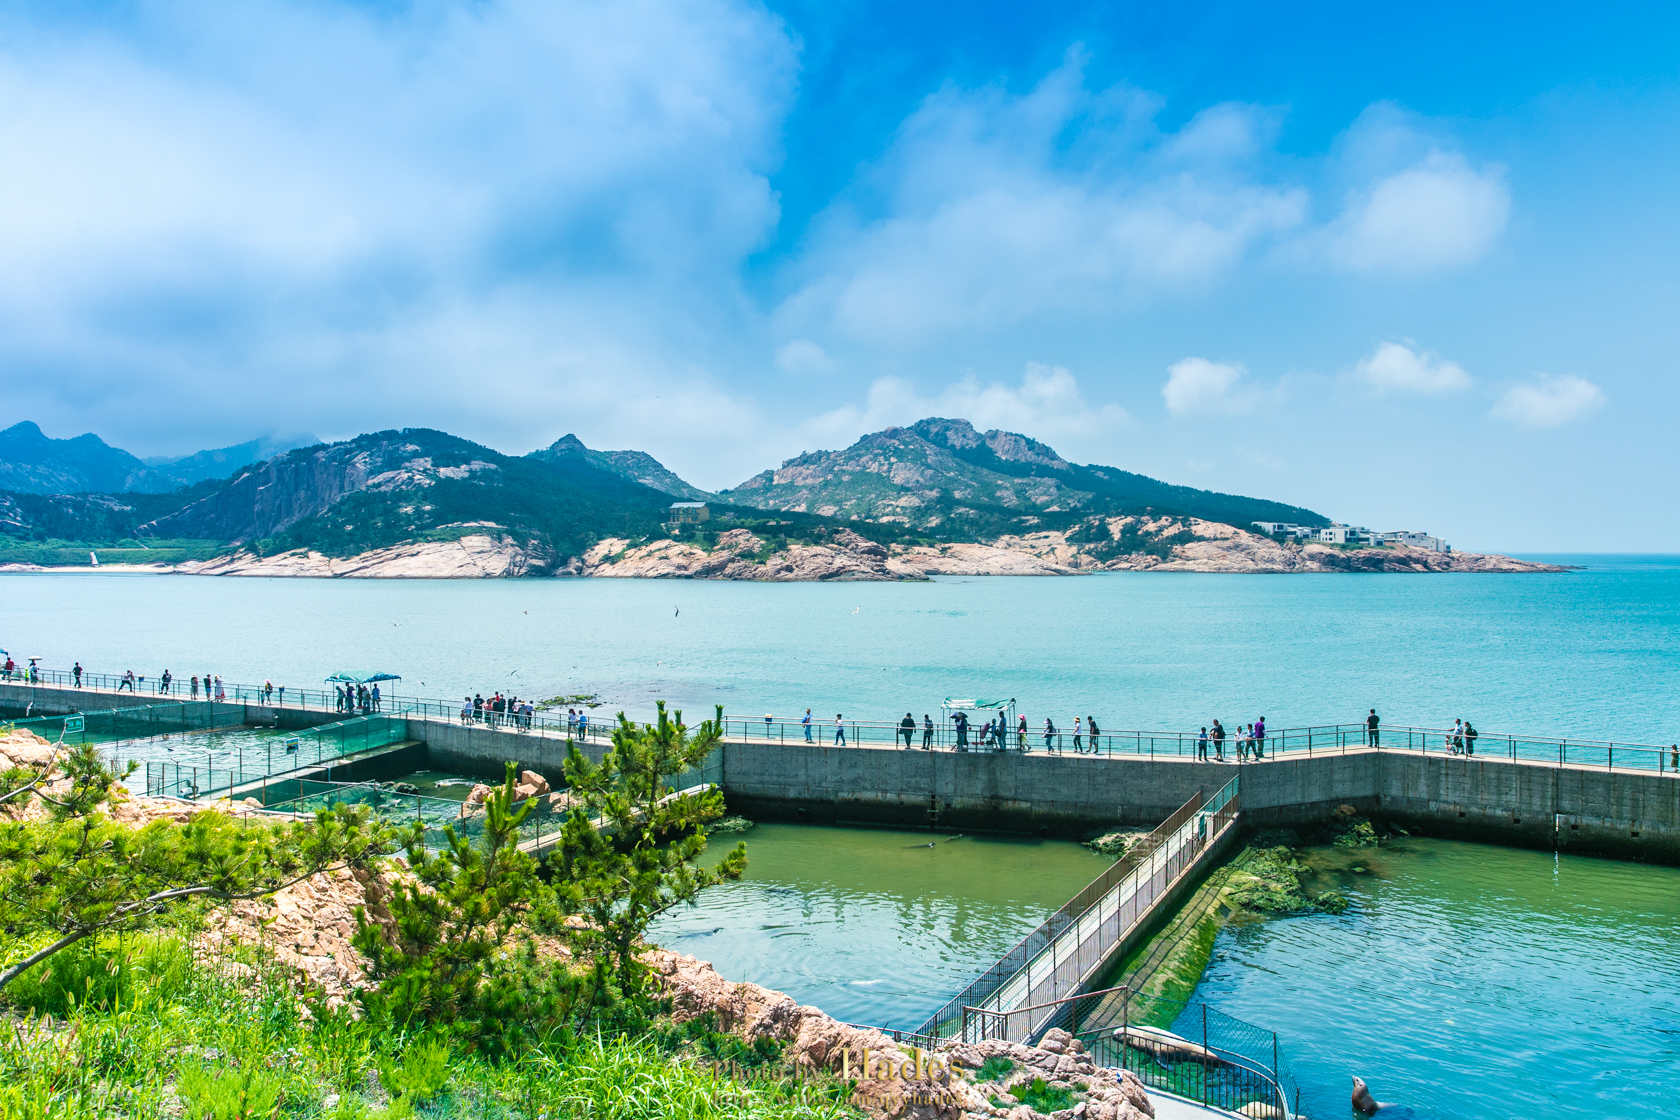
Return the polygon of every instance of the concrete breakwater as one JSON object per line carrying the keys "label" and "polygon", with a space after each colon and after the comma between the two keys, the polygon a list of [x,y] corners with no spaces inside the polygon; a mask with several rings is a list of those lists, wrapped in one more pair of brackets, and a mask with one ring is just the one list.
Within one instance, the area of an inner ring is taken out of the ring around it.
{"label": "concrete breakwater", "polygon": [[[1197,792],[1220,789],[1239,763],[1198,762],[1191,758],[903,750],[881,746],[833,746],[732,738],[721,749],[722,786],[734,812],[770,820],[1000,831],[1071,837],[1117,823],[1153,827]],[[1295,824],[1323,819],[1342,804],[1425,835],[1680,865],[1680,780],[1672,772],[1551,764],[1530,760],[1352,747],[1306,758],[1295,754],[1242,763],[1244,820],[1248,825]],[[408,739],[424,742],[430,767],[497,778],[506,760],[518,760],[558,785],[566,741],[444,719],[409,717]],[[152,702],[156,698],[25,685],[0,683],[0,706],[39,714]],[[313,726],[332,714],[249,704],[247,722],[307,720]],[[582,743],[587,753],[599,758],[604,741]]]}

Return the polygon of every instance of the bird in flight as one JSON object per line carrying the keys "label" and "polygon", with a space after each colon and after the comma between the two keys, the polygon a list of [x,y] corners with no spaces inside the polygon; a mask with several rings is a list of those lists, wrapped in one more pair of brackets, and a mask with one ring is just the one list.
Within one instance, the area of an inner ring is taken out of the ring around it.
{"label": "bird in flight", "polygon": [[680,616],[680,606],[675,609],[674,617]]}
{"label": "bird in flight", "polygon": [[854,608],[853,615],[859,614],[861,610],[861,606]]}

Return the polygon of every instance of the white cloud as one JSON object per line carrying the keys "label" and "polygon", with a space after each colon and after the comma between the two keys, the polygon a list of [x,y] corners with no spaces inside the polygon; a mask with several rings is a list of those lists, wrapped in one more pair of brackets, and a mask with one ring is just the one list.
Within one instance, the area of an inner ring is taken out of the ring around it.
{"label": "white cloud", "polygon": [[1406,344],[1383,342],[1370,354],[1356,363],[1356,376],[1375,391],[1435,395],[1464,391],[1472,384],[1472,380],[1459,364],[1434,353],[1422,350],[1408,340]]}
{"label": "white cloud", "polygon": [[818,375],[832,372],[840,367],[820,345],[808,339],[800,338],[791,341],[775,350],[776,365],[785,372],[798,375]]}
{"label": "white cloud", "polygon": [[1500,167],[1473,168],[1462,155],[1432,149],[1420,162],[1386,177],[1349,198],[1342,214],[1329,228],[1328,256],[1335,265],[1356,272],[1418,273],[1468,264],[1482,257],[1504,229],[1511,201]]}
{"label": "white cloud", "polygon": [[1085,398],[1074,375],[1064,367],[1028,362],[1020,384],[1012,386],[997,382],[982,384],[971,375],[948,385],[932,397],[920,394],[911,383],[890,376],[872,381],[864,405],[847,405],[820,415],[799,426],[802,449],[845,447],[862,435],[891,426],[903,426],[932,415],[966,419],[982,430],[996,428],[1028,434],[1070,455],[1069,448],[1090,448],[1103,445],[1106,438],[1133,423],[1126,410],[1113,403],[1093,407]]}
{"label": "white cloud", "polygon": [[1523,427],[1540,429],[1557,427],[1602,408],[1608,401],[1601,388],[1593,382],[1572,374],[1557,375],[1538,373],[1530,382],[1511,386],[1500,396],[1490,413],[1492,417]]}
{"label": "white cloud", "polygon": [[1088,90],[1077,52],[1027,94],[948,87],[929,97],[903,125],[890,151],[817,223],[810,251],[794,271],[797,287],[781,311],[792,330],[832,328],[858,340],[908,344],[955,330],[1003,328],[1034,316],[1103,314],[1164,292],[1194,290],[1225,275],[1258,241],[1299,224],[1306,212],[1306,194],[1294,185],[1268,183],[1253,164],[1275,128],[1274,114],[1251,106],[1223,105],[1204,111],[1176,133],[1162,133],[1153,122],[1160,100],[1128,89]]}
{"label": "white cloud", "polygon": [[1162,395],[1168,412],[1175,416],[1235,414],[1250,411],[1260,402],[1260,392],[1240,382],[1248,374],[1244,364],[1218,362],[1199,357],[1188,357],[1169,366],[1169,377],[1162,387]]}
{"label": "white cloud", "polygon": [[[605,6],[574,0],[451,0],[381,8],[266,0],[231,6],[200,0],[158,0],[111,22],[5,16],[6,48],[0,59],[0,362],[58,393],[56,410],[115,436],[214,417],[224,427],[370,430],[424,414],[455,428],[482,411],[481,438],[533,441],[557,425],[583,426],[571,411],[603,377],[650,397],[713,386],[704,366],[733,363],[759,318],[740,294],[740,264],[773,231],[780,212],[768,176],[780,161],[781,124],[792,101],[797,50],[784,23],[759,6],[734,0],[640,0]],[[563,416],[507,406],[516,396],[552,396]]]}

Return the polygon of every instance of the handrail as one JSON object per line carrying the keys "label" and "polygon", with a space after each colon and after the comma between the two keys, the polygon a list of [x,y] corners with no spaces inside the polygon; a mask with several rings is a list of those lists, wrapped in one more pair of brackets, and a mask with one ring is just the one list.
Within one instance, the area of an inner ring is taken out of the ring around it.
{"label": "handrail", "polygon": [[[1680,744],[1646,744],[1482,731],[1474,740],[1454,742],[1454,729],[1397,725],[1381,727],[1374,737],[1362,722],[1267,729],[1263,738],[1248,741],[1232,736],[1204,747],[1208,760],[1252,764],[1291,755],[1356,752],[1366,750],[1453,754],[1469,760],[1504,759],[1570,767],[1642,770],[1680,777]],[[1075,737],[1067,726],[1046,734],[1040,729],[1005,729],[1000,739],[982,744],[978,727],[961,734],[942,722],[929,733],[919,722],[911,733],[910,747],[962,752],[1001,750],[1046,753],[1096,759],[1131,757],[1198,759],[1198,732],[1110,730]],[[814,716],[808,727],[795,718],[725,717],[724,730],[727,739],[836,746],[833,721]],[[616,721],[592,713],[583,732],[562,717],[539,713],[525,718],[484,712],[466,721],[476,726],[527,734],[584,739],[605,738]],[[226,700],[332,712],[339,710],[332,692],[314,689],[279,688],[271,692],[247,684],[224,684]],[[891,720],[844,720],[843,747],[904,745],[901,724]],[[382,694],[382,710],[399,709],[410,717],[459,721],[462,702],[397,695]],[[76,688],[70,672],[43,669],[0,674],[0,683]],[[90,693],[156,691],[157,681],[140,678],[135,689],[125,687],[120,677],[84,672],[82,688]],[[175,679],[169,691],[157,694],[177,701],[187,686]],[[358,708],[346,715],[369,714]]]}

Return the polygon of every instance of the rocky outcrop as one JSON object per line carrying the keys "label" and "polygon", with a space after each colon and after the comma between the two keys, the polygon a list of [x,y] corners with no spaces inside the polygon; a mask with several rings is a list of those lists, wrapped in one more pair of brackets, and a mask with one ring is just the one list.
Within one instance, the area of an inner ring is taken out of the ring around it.
{"label": "rocky outcrop", "polygon": [[183,574],[274,577],[460,579],[505,578],[551,574],[555,562],[552,556],[500,535],[473,533],[451,541],[430,541],[405,544],[363,553],[349,558],[335,558],[300,549],[263,557],[245,550],[207,561],[183,562],[168,570]]}
{"label": "rocky outcrop", "polygon": [[[1112,536],[1119,540],[1128,527],[1172,546],[1168,558],[1144,552],[1102,560],[1098,567],[1110,571],[1175,571],[1224,573],[1439,572],[1560,572],[1563,568],[1493,554],[1443,553],[1406,546],[1351,549],[1316,543],[1281,542],[1228,525],[1194,519],[1113,518],[1108,522]],[[1085,555],[1101,555],[1101,544],[1074,546]]]}
{"label": "rocky outcrop", "polygon": [[[710,965],[691,956],[655,949],[643,955],[659,976],[674,1016],[680,1023],[711,1013],[721,1028],[750,1041],[765,1039],[783,1043],[783,1058],[799,1069],[857,1077],[852,1103],[875,1120],[979,1120],[1005,1116],[1012,1120],[1044,1120],[1011,1092],[1040,1079],[1079,1098],[1066,1115],[1055,1113],[1052,1120],[1144,1120],[1154,1115],[1154,1107],[1134,1074],[1098,1067],[1078,1041],[1060,1030],[1049,1031],[1038,1047],[1001,1042],[949,1046],[938,1054],[939,1062],[916,1063],[915,1054],[877,1029],[841,1023],[814,1007],[798,1005],[782,992],[724,979]],[[993,1055],[1006,1059],[1010,1069],[997,1080],[977,1083],[977,1072]],[[858,1076],[866,1051],[878,1076],[872,1078]],[[879,1076],[884,1067],[897,1075]]]}
{"label": "rocky outcrop", "polygon": [[888,549],[848,529],[838,530],[824,544],[798,544],[770,553],[762,539],[743,528],[722,533],[712,551],[667,539],[632,548],[624,539],[608,539],[593,547],[583,558],[583,574],[594,577],[715,579],[784,582],[808,581],[893,580],[921,578],[920,573],[890,567]]}

